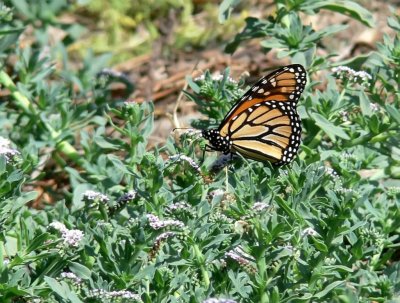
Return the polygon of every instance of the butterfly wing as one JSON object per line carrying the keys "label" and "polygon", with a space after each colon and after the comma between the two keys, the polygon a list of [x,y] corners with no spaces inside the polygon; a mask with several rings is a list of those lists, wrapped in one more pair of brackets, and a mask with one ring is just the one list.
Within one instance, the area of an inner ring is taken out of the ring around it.
{"label": "butterfly wing", "polygon": [[301,130],[300,119],[295,109],[283,102],[271,101],[261,102],[256,104],[241,113],[233,119],[228,130],[228,136],[230,139],[232,152],[240,153],[245,157],[260,161],[269,161],[276,165],[282,165],[291,162],[297,153],[300,144],[301,136]]}
{"label": "butterfly wing", "polygon": [[296,110],[296,106],[302,92],[303,92],[306,82],[306,70],[300,65],[297,64],[284,67],[262,78],[251,88],[244,95],[232,108],[226,116],[219,128],[218,140],[222,140],[229,141],[231,152],[242,154],[245,157],[260,161],[269,161],[276,165],[281,165],[286,164],[292,161],[298,150],[301,138],[301,128],[300,119]]}
{"label": "butterfly wing", "polygon": [[298,64],[293,64],[281,68],[263,77],[245,93],[242,97],[232,108],[225,117],[220,125],[219,130],[221,135],[224,136],[228,135],[227,127],[232,119],[255,104],[271,101],[286,102],[295,108],[306,83],[306,72],[303,66]]}

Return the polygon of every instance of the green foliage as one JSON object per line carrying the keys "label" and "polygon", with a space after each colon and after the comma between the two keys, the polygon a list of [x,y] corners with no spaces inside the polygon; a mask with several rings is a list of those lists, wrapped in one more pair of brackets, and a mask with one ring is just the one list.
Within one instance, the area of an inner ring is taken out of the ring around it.
{"label": "green foliage", "polygon": [[[291,1],[277,1],[277,10],[275,16],[272,16],[266,20],[250,17],[246,19],[246,25],[242,32],[235,37],[234,41],[227,45],[226,51],[232,54],[243,41],[256,38],[267,38],[261,41],[261,45],[268,51],[272,49],[279,49],[278,57],[292,56],[300,52],[304,52],[317,44],[321,39],[344,29],[347,26],[339,25],[329,26],[318,32],[308,25],[303,25],[300,18],[299,12],[303,12],[309,14],[316,14],[320,9],[325,9],[348,15],[370,27],[374,25],[371,13],[353,1],[347,1],[335,0],[331,1],[299,0]],[[237,3],[233,1],[224,1],[229,3],[223,9],[228,12],[228,6],[233,6]]]}
{"label": "green foliage", "polygon": [[[310,81],[298,106],[304,130],[302,151],[293,164],[282,168],[244,159],[237,159],[223,172],[212,175],[208,172],[216,154],[208,153],[204,156],[197,147],[205,144],[193,133],[185,133],[177,143],[172,137],[162,146],[148,149],[148,141],[154,127],[152,104],[128,102],[113,99],[108,86],[114,82],[125,83],[127,97],[135,87],[122,75],[105,69],[109,56],[96,57],[89,52],[78,69],[72,69],[64,44],[45,54],[46,39],[25,48],[19,46],[19,36],[30,18],[51,24],[57,23],[56,16],[62,6],[49,1],[40,2],[36,10],[26,11],[27,1],[18,3],[14,11],[25,16],[14,19],[11,12],[2,7],[0,39],[1,59],[0,84],[7,92],[0,105],[0,297],[2,302],[121,302],[202,302],[208,298],[229,298],[238,302],[382,302],[399,299],[400,287],[398,255],[399,242],[400,161],[399,36],[384,38],[374,53],[334,64],[316,53],[316,42],[344,28],[334,26],[317,33],[302,21],[298,13],[317,13],[321,9],[331,9],[370,25],[370,14],[353,2],[333,1],[277,1],[277,16],[268,20],[248,19],[246,28],[229,47],[232,51],[246,39],[269,36],[262,45],[282,49],[278,54],[307,67]],[[216,126],[245,89],[243,81],[232,81],[227,68],[222,76],[213,76],[209,73],[198,79],[187,78],[191,89],[184,93],[197,104],[207,120],[194,122],[198,127]],[[233,1],[223,1],[219,17],[227,19]],[[391,17],[387,23],[395,30],[400,28],[398,17]],[[325,87],[321,90],[316,76],[324,72]],[[55,58],[62,58],[64,65],[54,66]],[[350,68],[366,70],[369,74],[342,67],[346,63]],[[29,207],[42,201],[40,209]],[[47,33],[44,25],[39,32]]]}

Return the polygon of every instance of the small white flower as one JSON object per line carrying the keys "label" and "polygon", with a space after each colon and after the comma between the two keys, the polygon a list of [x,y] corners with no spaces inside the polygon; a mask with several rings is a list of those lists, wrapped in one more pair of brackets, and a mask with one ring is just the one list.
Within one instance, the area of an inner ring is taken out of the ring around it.
{"label": "small white flower", "polygon": [[394,187],[388,187],[388,194],[393,195],[393,196],[399,194],[400,192],[400,187],[392,186]]}
{"label": "small white flower", "polygon": [[[220,73],[216,73],[212,75],[211,78],[214,81],[221,81],[224,77],[224,75]],[[193,79],[196,82],[200,81],[204,81],[205,79],[205,74],[203,74]],[[232,78],[228,76],[226,80],[232,83],[236,84],[238,82]]]}
{"label": "small white flower", "polygon": [[338,178],[339,176],[337,172],[335,170],[330,167],[325,167],[325,170],[326,174],[327,174],[334,178]]}
{"label": "small white flower", "polygon": [[61,275],[62,278],[71,280],[76,283],[81,285],[82,279],[75,275],[74,273],[70,272],[62,272]]}
{"label": "small white flower", "polygon": [[56,221],[57,222],[53,222],[49,224],[49,228],[50,227],[59,231],[63,233],[64,232],[67,230],[68,230],[65,225],[66,224],[64,224],[60,222]]}
{"label": "small white flower", "polygon": [[201,74],[200,76],[194,78],[193,80],[196,82],[200,81],[204,81],[205,79],[205,74]]}
{"label": "small white flower", "polygon": [[89,201],[93,201],[97,200],[103,203],[105,203],[109,201],[109,198],[105,195],[95,191],[91,190],[84,191],[83,198]]}
{"label": "small white flower", "polygon": [[156,236],[155,242],[161,242],[166,240],[167,239],[176,235],[176,233],[172,232],[165,232],[161,234],[157,237]]}
{"label": "small white flower", "polygon": [[198,164],[191,158],[185,155],[181,154],[177,154],[169,157],[169,161],[173,162],[180,161],[178,162],[182,161],[186,162],[199,174],[201,174],[201,170]]}
{"label": "small white flower", "polygon": [[118,203],[126,203],[133,200],[136,197],[137,193],[136,191],[132,190],[131,190],[126,193],[125,193],[121,196],[119,198],[117,202]]}
{"label": "small white flower", "polygon": [[250,261],[255,261],[254,257],[248,254],[243,250],[241,246],[238,246],[233,249],[225,253],[225,257],[228,257],[236,261],[242,265],[250,264]]}
{"label": "small white flower", "polygon": [[167,206],[166,209],[167,212],[172,213],[178,211],[190,211],[191,207],[190,205],[185,202],[177,202]]}
{"label": "small white flower", "polygon": [[346,111],[340,111],[339,114],[340,114],[343,121],[344,122],[350,121],[349,120],[349,113]]}
{"label": "small white flower", "polygon": [[373,111],[378,111],[380,107],[379,106],[378,104],[374,103],[370,103],[370,109]]}
{"label": "small white flower", "polygon": [[15,156],[20,155],[20,152],[17,150],[11,147],[11,141],[8,139],[0,136],[0,155],[3,155],[5,158],[7,163],[13,160]]}
{"label": "small white flower", "polygon": [[367,82],[372,79],[371,75],[364,71],[356,71],[346,66],[337,66],[339,67],[335,67],[331,70],[334,74],[338,75],[339,79],[346,79],[352,82],[357,83],[357,82],[362,84]]}
{"label": "small white flower", "polygon": [[90,291],[89,296],[89,297],[93,298],[104,299],[123,298],[128,299],[132,299],[138,302],[142,302],[142,301],[139,295],[127,290],[113,291],[108,291],[101,289],[95,289]]}
{"label": "small white flower", "polygon": [[156,230],[169,226],[176,227],[181,229],[184,227],[184,223],[180,222],[182,221],[174,220],[161,220],[156,216],[152,214],[148,214],[147,217],[149,221],[151,227]]}
{"label": "small white flower", "polygon": [[268,208],[269,206],[269,204],[261,202],[255,202],[253,206],[252,205],[252,210],[256,212],[261,212]]}
{"label": "small white flower", "polygon": [[123,104],[124,106],[130,108],[128,107],[132,107],[137,104],[136,101],[132,100],[127,100],[123,102]]}
{"label": "small white flower", "polygon": [[64,244],[71,246],[77,247],[82,239],[84,235],[82,231],[78,230],[69,230],[63,223],[59,222],[56,221],[49,224],[49,228],[50,227],[57,230],[61,232],[62,239],[64,240]]}
{"label": "small white flower", "polygon": [[335,190],[337,191],[337,192],[345,194],[349,193],[353,193],[354,191],[353,189],[349,188],[344,188],[341,186]]}
{"label": "small white flower", "polygon": [[319,234],[313,229],[314,228],[309,227],[305,229],[301,232],[302,237],[303,236],[315,236]]}
{"label": "small white flower", "polygon": [[64,232],[63,231],[62,236],[64,240],[64,243],[74,247],[77,247],[82,239],[84,235],[82,231],[78,230],[68,230]]}
{"label": "small white flower", "polygon": [[201,132],[201,130],[189,128],[190,129],[185,130],[183,133],[183,134],[192,135],[201,135],[202,130]]}
{"label": "small white flower", "polygon": [[216,189],[216,190],[210,192],[210,196],[215,197],[219,196],[223,196],[225,194],[224,190],[220,189]]}
{"label": "small white flower", "polygon": [[9,147],[11,144],[10,140],[1,136],[0,137],[0,147]]}

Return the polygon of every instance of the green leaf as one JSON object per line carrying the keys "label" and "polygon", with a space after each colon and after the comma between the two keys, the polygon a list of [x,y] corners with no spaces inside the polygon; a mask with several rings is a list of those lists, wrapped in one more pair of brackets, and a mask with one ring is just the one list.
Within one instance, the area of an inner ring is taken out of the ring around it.
{"label": "green leaf", "polygon": [[155,271],[156,269],[154,265],[149,265],[144,268],[138,273],[135,275],[134,280],[135,281],[140,281],[143,279],[148,279],[150,282],[154,277]]}
{"label": "green leaf", "polygon": [[268,36],[268,31],[269,27],[273,27],[273,23],[266,20],[262,20],[252,17],[250,17],[245,20],[246,21],[246,25],[243,31],[235,36],[234,41],[228,43],[224,51],[230,54],[234,53],[237,48],[240,44],[243,41],[254,38],[258,38]]}
{"label": "green leaf", "polygon": [[329,251],[327,246],[326,246],[324,242],[314,237],[312,237],[313,242],[317,250],[324,252],[328,252]]}
{"label": "green leaf", "polygon": [[364,116],[371,116],[372,114],[371,104],[369,99],[368,97],[363,90],[361,90],[359,91],[359,95],[360,107],[362,112]]}
{"label": "green leaf", "polygon": [[344,131],[341,127],[335,125],[321,115],[317,113],[311,113],[311,116],[315,121],[318,126],[334,141],[335,140],[335,136],[337,136],[343,139],[349,140],[350,138]]}
{"label": "green leaf", "polygon": [[186,80],[190,88],[197,94],[201,93],[200,92],[200,88],[193,79],[192,77],[188,76],[186,76]]}
{"label": "green leaf", "polygon": [[79,263],[73,262],[72,261],[69,265],[70,270],[74,273],[79,277],[85,279],[90,279],[92,273],[90,269],[83,265]]}
{"label": "green leaf", "polygon": [[355,70],[360,70],[362,69],[362,65],[366,62],[371,59],[371,58],[375,53],[373,52],[371,52],[367,54],[363,54],[353,57],[349,58],[349,59],[332,64],[332,67],[343,66],[347,66]]}
{"label": "green leaf", "polygon": [[299,219],[299,217],[289,206],[286,202],[286,201],[281,198],[280,196],[276,196],[275,199],[275,200],[280,207],[293,219]]}
{"label": "green leaf", "polygon": [[392,105],[390,104],[386,104],[385,108],[389,115],[399,124],[400,124],[400,111]]}
{"label": "green leaf", "polygon": [[120,147],[117,145],[109,142],[103,137],[99,136],[95,136],[93,139],[94,142],[100,147],[106,149],[110,149],[119,150]]}
{"label": "green leaf", "polygon": [[322,291],[315,294],[314,295],[315,298],[322,298],[324,297],[331,291],[342,284],[346,283],[344,282],[346,281],[336,281],[332,283],[325,287]]}
{"label": "green leaf", "polygon": [[28,253],[32,252],[42,245],[49,237],[49,233],[45,232],[35,237],[28,247],[26,248],[26,252]]}
{"label": "green leaf", "polygon": [[56,294],[62,298],[67,302],[76,303],[83,303],[78,297],[72,290],[67,283],[63,282],[59,282],[53,278],[47,276],[43,278],[49,286]]}
{"label": "green leaf", "polygon": [[69,291],[69,289],[67,288],[55,279],[47,276],[43,278],[44,279],[51,289],[62,298],[66,300],[67,299],[67,295]]}
{"label": "green leaf", "polygon": [[232,11],[240,2],[240,0],[223,0],[219,7],[219,10],[218,19],[220,23],[223,23],[229,18]]}
{"label": "green leaf", "polygon": [[301,7],[303,11],[306,10],[314,10],[325,9],[340,13],[351,17],[356,20],[357,20],[370,27],[374,27],[375,24],[373,18],[372,14],[367,10],[358,4],[352,1],[338,0],[321,0],[317,1],[313,0],[310,0],[305,3]]}
{"label": "green leaf", "polygon": [[396,20],[396,19],[392,17],[388,17],[387,22],[388,26],[397,31],[400,31],[400,24],[399,20]]}
{"label": "green leaf", "polygon": [[375,115],[376,114],[372,115],[369,122],[370,130],[375,134],[380,134],[380,128],[379,130],[380,123],[380,119]]}
{"label": "green leaf", "polygon": [[130,172],[124,164],[117,156],[110,154],[106,157],[111,161],[115,168],[119,170],[119,171],[129,175],[133,174]]}

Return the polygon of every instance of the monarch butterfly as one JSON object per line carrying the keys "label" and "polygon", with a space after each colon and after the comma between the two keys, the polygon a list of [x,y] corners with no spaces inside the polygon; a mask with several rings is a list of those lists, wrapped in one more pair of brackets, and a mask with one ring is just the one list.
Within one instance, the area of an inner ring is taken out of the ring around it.
{"label": "monarch butterfly", "polygon": [[303,66],[295,64],[283,67],[265,76],[249,89],[227,114],[217,129],[202,130],[202,136],[209,141],[212,150],[241,155],[248,158],[259,161],[269,161],[275,165],[280,166],[291,162],[298,151],[301,139],[301,120],[295,108],[306,83],[306,72]]}

